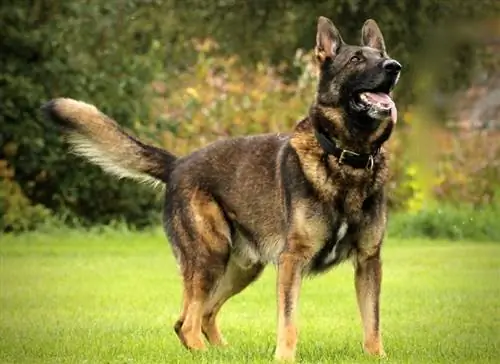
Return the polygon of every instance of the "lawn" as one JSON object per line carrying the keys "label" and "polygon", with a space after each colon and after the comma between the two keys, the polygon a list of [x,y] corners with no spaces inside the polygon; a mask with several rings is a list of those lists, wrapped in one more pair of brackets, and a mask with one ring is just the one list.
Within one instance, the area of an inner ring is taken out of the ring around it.
{"label": "lawn", "polygon": [[[258,282],[228,303],[222,311],[220,324],[231,347],[193,354],[182,348],[172,329],[180,308],[180,282],[173,257],[165,240],[159,231],[147,233],[105,232],[100,233],[62,232],[54,234],[33,234],[18,236],[0,236],[0,362],[6,363],[217,363],[272,362],[274,347],[276,321],[274,268],[269,267]],[[500,244],[413,240],[402,241],[389,239],[384,250],[384,278],[382,300],[382,321],[388,363],[500,363]],[[368,363],[377,361],[364,355],[361,349],[361,329],[354,295],[351,265],[345,264],[322,276],[304,282],[300,307],[298,361],[306,363]]]}

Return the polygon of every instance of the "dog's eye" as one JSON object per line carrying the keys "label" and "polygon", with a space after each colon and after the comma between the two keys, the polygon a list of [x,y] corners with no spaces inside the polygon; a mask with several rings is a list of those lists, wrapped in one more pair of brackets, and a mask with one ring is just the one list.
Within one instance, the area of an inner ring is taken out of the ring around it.
{"label": "dog's eye", "polygon": [[361,58],[357,56],[352,56],[350,60],[350,62],[357,63],[359,63],[361,60]]}

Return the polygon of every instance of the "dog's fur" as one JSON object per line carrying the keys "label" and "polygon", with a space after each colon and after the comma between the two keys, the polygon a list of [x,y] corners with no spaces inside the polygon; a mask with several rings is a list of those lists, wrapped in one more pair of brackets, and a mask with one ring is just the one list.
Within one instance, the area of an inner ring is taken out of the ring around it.
{"label": "dog's fur", "polygon": [[[389,93],[397,81],[399,70],[388,72],[381,64],[389,59],[381,32],[373,19],[363,25],[361,46],[346,45],[330,20],[319,17],[316,52],[320,74],[318,90],[308,116],[297,124],[292,133],[240,137],[216,142],[187,156],[178,158],[166,151],[147,145],[128,135],[112,120],[91,105],[70,99],[55,99],[43,106],[46,114],[66,131],[76,152],[115,175],[166,184],[164,226],[183,276],[183,307],[174,330],[184,345],[191,349],[204,349],[203,334],[212,345],[226,344],[216,323],[217,314],[225,302],[257,279],[268,262],[278,266],[278,326],[276,359],[294,359],[297,344],[296,309],[303,275],[322,272],[350,258],[355,266],[355,284],[364,332],[364,348],[369,354],[383,355],[379,316],[379,299],[382,274],[380,252],[386,225],[386,201],[384,186],[387,179],[387,157],[383,145],[390,135],[395,121],[387,114],[372,108],[362,107],[356,100],[357,92],[375,90]],[[372,168],[355,168],[326,153],[317,141],[314,131],[321,131],[343,148],[360,153],[374,153]]]}

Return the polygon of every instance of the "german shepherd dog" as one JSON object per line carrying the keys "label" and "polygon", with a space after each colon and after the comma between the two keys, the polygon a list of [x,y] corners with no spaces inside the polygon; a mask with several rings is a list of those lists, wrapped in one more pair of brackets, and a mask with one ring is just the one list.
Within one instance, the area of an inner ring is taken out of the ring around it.
{"label": "german shepherd dog", "polygon": [[346,45],[332,21],[319,16],[315,50],[320,76],[316,95],[307,116],[297,124],[291,133],[239,137],[215,142],[184,157],[177,157],[166,151],[143,143],[123,131],[116,122],[91,105],[67,98],[54,99],[43,106],[45,114],[63,128],[75,152],[117,176],[165,184],[164,227],[183,278],[183,302],[180,315],[173,328],[184,346],[192,350],[205,348],[203,336],[213,345],[226,345],[217,323],[217,316],[225,302],[256,280],[269,262],[277,266],[278,325],[275,357],[279,360],[294,360],[297,340],[296,313],[302,277],[323,272],[348,259],[353,261],[355,285],[364,334],[364,350],[370,354],[383,356],[379,315],[382,272],[380,253],[387,221],[385,186],[388,174],[387,154],[383,146],[390,136],[396,121],[396,107],[390,95],[399,77],[401,65],[387,54],[383,37],[375,20],[367,20],[363,26],[360,46]]}

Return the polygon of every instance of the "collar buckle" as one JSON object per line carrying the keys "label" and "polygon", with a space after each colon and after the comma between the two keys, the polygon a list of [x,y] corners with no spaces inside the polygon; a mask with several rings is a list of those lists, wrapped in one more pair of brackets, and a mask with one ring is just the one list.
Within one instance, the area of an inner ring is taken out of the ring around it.
{"label": "collar buckle", "polygon": [[353,156],[355,157],[360,155],[358,153],[343,149],[341,153],[339,159],[338,157],[338,162],[339,164],[343,164],[345,158],[349,156]]}

